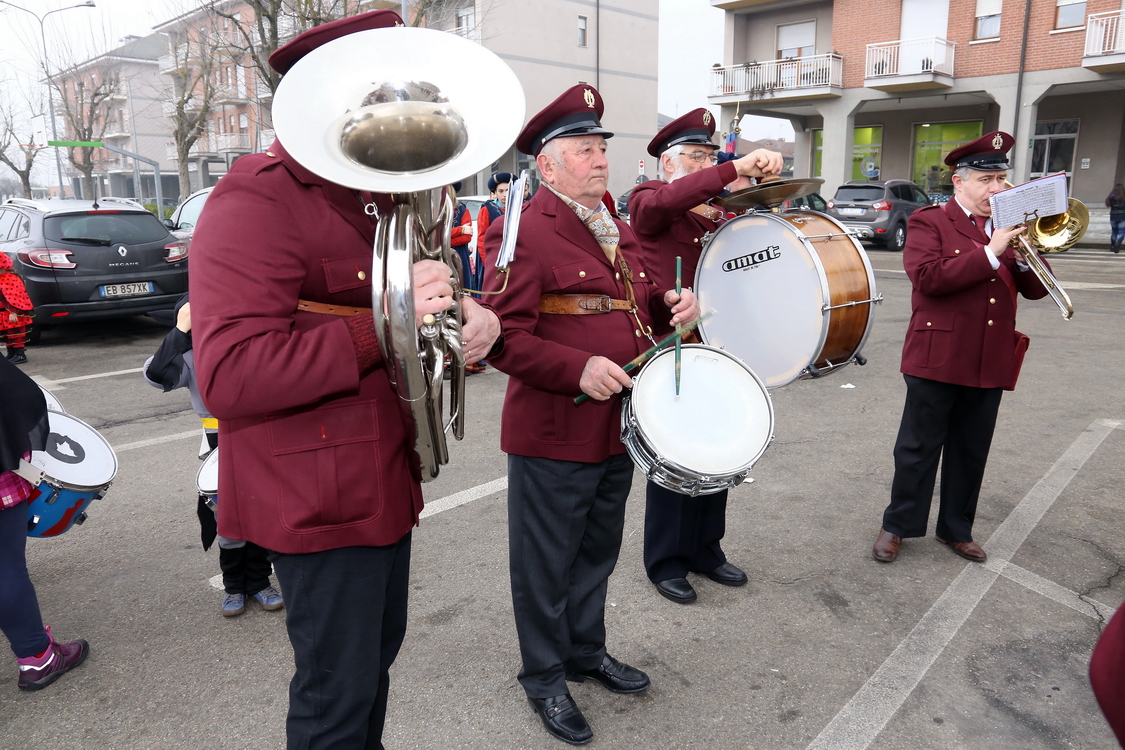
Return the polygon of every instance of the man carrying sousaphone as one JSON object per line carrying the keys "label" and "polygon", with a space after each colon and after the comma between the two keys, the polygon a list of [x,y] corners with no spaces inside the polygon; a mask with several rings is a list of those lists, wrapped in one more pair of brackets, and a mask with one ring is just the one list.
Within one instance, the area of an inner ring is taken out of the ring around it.
{"label": "man carrying sousaphone", "polygon": [[1031,300],[1045,297],[1049,291],[1024,262],[1023,252],[1009,243],[1026,229],[1023,225],[1003,228],[992,227],[990,197],[1004,190],[1009,168],[1007,155],[1015,140],[1007,133],[993,132],[951,152],[944,161],[953,171],[954,196],[943,206],[928,206],[910,216],[902,263],[912,283],[912,315],[904,343],[901,368],[908,390],[894,453],[895,468],[890,501],[871,554],[877,562],[895,561],[903,538],[925,536],[940,457],[942,474],[936,538],[958,555],[973,562],[984,562],[988,556],[971,535],[975,512],[1002,393],[1015,387],[1029,338],[1015,329],[1017,293]]}
{"label": "man carrying sousaphone", "polygon": [[[218,533],[267,548],[286,600],[287,628],[296,659],[286,727],[289,748],[380,748],[392,665],[406,632],[411,533],[423,508],[419,479],[410,468],[414,428],[406,419],[382,358],[370,309],[372,256],[376,225],[364,205],[390,210],[390,196],[365,193],[328,181],[294,158],[278,140],[266,152],[240,158],[209,198],[193,239],[191,293],[198,383],[208,410],[220,420]],[[306,55],[352,34],[403,25],[397,12],[374,11],[312,28],[272,53],[269,63],[280,74],[302,73]],[[425,259],[412,265],[415,320],[451,308],[451,268]],[[496,315],[463,297],[466,321],[461,334],[469,363],[484,356],[500,334]],[[374,47],[369,54],[376,65],[381,51]]]}
{"label": "man carrying sousaphone", "polygon": [[[740,178],[779,174],[783,165],[782,154],[761,149],[713,167],[718,147],[712,143],[716,123],[708,109],[698,108],[669,123],[650,141],[648,152],[659,159],[661,180],[651,180],[635,187],[629,201],[631,225],[644,251],[645,262],[659,288],[676,288],[676,257],[682,257],[682,286],[693,287],[704,235],[716,230],[726,213],[705,203]],[[728,561],[719,544],[724,536],[727,490],[692,498],[648,481],[644,544],[644,563],[648,576],[660,594],[677,603],[690,604],[698,597],[687,577],[688,573],[699,573],[723,585],[740,586],[748,582],[745,573]]]}
{"label": "man carrying sousaphone", "polygon": [[[621,393],[632,381],[622,367],[650,347],[649,333],[654,324],[690,323],[700,312],[693,292],[652,284],[640,257],[640,248],[627,224],[613,219],[602,203],[608,177],[605,140],[613,135],[601,126],[602,98],[591,85],[570,88],[530,120],[515,143],[521,152],[534,155],[543,185],[523,208],[508,289],[492,299],[504,322],[504,351],[488,360],[509,377],[502,417],[501,447],[508,455],[509,556],[514,613],[523,664],[518,679],[549,734],[574,745],[590,742],[593,733],[570,694],[565,681],[594,680],[616,693],[637,693],[649,689],[647,674],[617,660],[606,652],[605,607],[608,581],[620,551],[627,499],[634,466],[621,440]],[[503,228],[497,222],[484,238],[490,257],[499,250]],[[492,272],[486,278],[485,290],[498,291],[504,281]],[[575,405],[578,395],[587,394],[593,401]]]}

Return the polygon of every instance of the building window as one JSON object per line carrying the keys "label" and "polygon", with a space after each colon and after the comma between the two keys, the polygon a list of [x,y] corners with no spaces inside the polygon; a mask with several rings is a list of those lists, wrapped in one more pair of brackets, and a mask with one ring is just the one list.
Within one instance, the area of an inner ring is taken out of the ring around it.
{"label": "building window", "polygon": [[1057,0],[1057,4],[1055,28],[1059,29],[1076,27],[1085,25],[1086,5],[1085,0]]}
{"label": "building window", "polygon": [[807,21],[805,22],[782,25],[777,26],[777,59],[784,59],[811,56],[815,54],[816,25],[815,21]]}
{"label": "building window", "polygon": [[1074,120],[1037,122],[1032,142],[1033,146],[1030,172],[1032,179],[1060,172],[1072,173],[1073,169],[1074,154],[1076,149],[1079,121]]}
{"label": "building window", "polygon": [[456,21],[456,33],[465,38],[471,38],[474,31],[475,23],[475,7],[471,6],[457,10]]}
{"label": "building window", "polygon": [[578,46],[583,47],[588,47],[588,21],[586,16],[578,16]]}
{"label": "building window", "polygon": [[983,125],[982,121],[963,122],[933,123],[916,124],[914,128],[913,181],[917,184],[923,186],[930,198],[935,202],[945,202],[953,192],[952,171],[944,163],[945,157],[955,149],[981,137]]}
{"label": "building window", "polygon": [[248,118],[247,114],[243,113],[238,115],[240,132],[243,133],[247,132],[248,126]]}
{"label": "building window", "polygon": [[987,39],[999,37],[1002,4],[1002,0],[976,0],[976,26],[974,39]]}

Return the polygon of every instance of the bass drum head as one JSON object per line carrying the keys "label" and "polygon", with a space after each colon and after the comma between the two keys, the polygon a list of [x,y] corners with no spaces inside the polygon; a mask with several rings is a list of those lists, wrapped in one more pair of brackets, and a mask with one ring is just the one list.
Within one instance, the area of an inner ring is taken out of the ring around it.
{"label": "bass drum head", "polygon": [[32,452],[31,464],[44,471],[46,476],[65,487],[85,489],[99,488],[109,484],[115,476],[118,466],[116,456],[108,442],[95,430],[85,423],[69,415],[49,410],[48,414],[50,431],[45,450]]}
{"label": "bass drum head", "polygon": [[703,312],[715,312],[699,329],[706,344],[724,349],[745,362],[768,388],[782,386],[798,378],[824,346],[829,321],[821,309],[828,298],[828,288],[820,262],[807,246],[802,234],[787,222],[771,214],[750,214],[733,219],[722,226],[709,242],[702,255],[696,272],[696,291]]}
{"label": "bass drum head", "polygon": [[48,410],[62,413],[66,413],[66,411],[56,397],[49,391],[41,385],[39,385],[45,399],[47,408]]}
{"label": "bass drum head", "polygon": [[197,473],[196,481],[199,492],[204,495],[213,497],[217,495],[219,479],[218,470],[218,448],[211,451],[204,460],[203,463]]}
{"label": "bass drum head", "polygon": [[697,474],[710,477],[730,475],[749,469],[768,447],[773,431],[772,401],[763,385],[747,367],[728,353],[701,345],[684,345],[682,349],[681,386],[679,398],[675,393],[675,348],[665,349],[648,362],[636,379],[631,399],[638,426],[645,440],[664,458]]}

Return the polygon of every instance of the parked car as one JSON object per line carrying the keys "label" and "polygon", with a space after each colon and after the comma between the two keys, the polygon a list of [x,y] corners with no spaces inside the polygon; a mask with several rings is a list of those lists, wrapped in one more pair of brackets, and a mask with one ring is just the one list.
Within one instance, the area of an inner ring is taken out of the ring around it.
{"label": "parked car", "polygon": [[814,211],[822,213],[827,213],[827,201],[818,193],[813,193],[803,197],[784,202],[779,209],[782,211]]}
{"label": "parked car", "polygon": [[861,239],[868,239],[885,246],[891,251],[901,251],[906,241],[907,220],[914,211],[930,204],[930,200],[920,186],[907,180],[892,179],[885,182],[851,181],[839,187],[835,195],[827,204],[827,213],[857,233]]}
{"label": "parked car", "polygon": [[170,218],[164,220],[164,224],[174,236],[189,243],[207,198],[214,188],[206,187],[193,193],[178,206]]}
{"label": "parked car", "polygon": [[0,204],[0,251],[10,256],[15,271],[22,277],[35,308],[33,319],[38,326],[84,320],[129,316],[172,307],[188,286],[187,243],[174,237],[153,214],[129,200],[102,199],[97,202],[68,200],[33,200],[14,198]]}

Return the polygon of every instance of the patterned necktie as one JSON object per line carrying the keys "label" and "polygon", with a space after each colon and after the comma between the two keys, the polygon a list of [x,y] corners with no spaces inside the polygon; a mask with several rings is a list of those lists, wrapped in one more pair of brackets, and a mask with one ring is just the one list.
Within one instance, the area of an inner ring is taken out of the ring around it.
{"label": "patterned necktie", "polygon": [[981,233],[987,236],[986,225],[987,221],[987,217],[980,216],[971,214],[970,217]]}
{"label": "patterned necktie", "polygon": [[620,240],[618,228],[602,204],[592,209],[581,205],[572,199],[560,193],[550,185],[545,183],[547,188],[574,211],[598,243],[611,266],[616,265],[616,257],[618,245]]}

